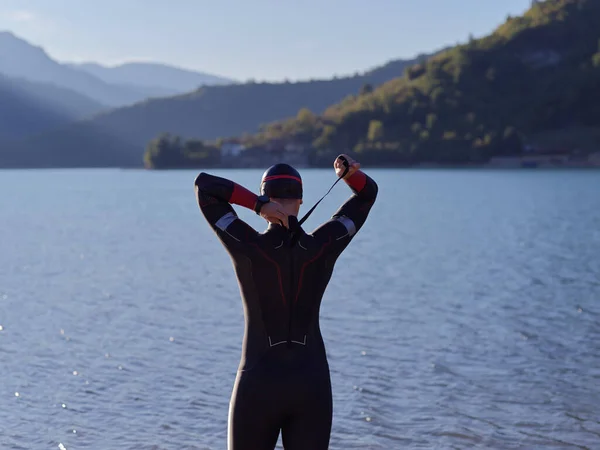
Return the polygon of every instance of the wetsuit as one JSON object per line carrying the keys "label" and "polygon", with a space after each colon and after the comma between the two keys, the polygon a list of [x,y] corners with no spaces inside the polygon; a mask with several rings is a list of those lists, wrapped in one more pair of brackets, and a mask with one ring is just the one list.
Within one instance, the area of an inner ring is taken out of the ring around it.
{"label": "wetsuit", "polygon": [[204,173],[200,174],[195,181],[198,203],[203,214],[231,256],[241,291],[245,316],[245,331],[241,359],[230,403],[228,439],[229,450],[274,450],[281,429],[285,450],[324,450],[328,448],[332,421],[332,395],[328,362],[319,324],[319,312],[322,296],[331,277],[336,260],[365,222],[376,197],[378,188],[375,182],[360,170],[345,181],[354,193],[330,220],[308,235],[299,226],[293,233],[283,226],[271,224],[264,233],[259,233],[237,217],[231,203],[254,209],[257,196],[234,182]]}

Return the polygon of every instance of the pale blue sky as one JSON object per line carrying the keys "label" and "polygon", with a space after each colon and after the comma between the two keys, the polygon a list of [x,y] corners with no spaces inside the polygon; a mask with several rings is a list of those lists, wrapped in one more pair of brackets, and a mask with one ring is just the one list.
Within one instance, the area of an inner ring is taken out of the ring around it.
{"label": "pale blue sky", "polygon": [[45,49],[53,57],[61,61],[94,61],[111,65],[131,60],[156,61],[232,77],[242,81],[249,79],[270,80],[320,78],[349,74],[379,65],[389,60],[431,51],[447,45],[465,41],[470,33],[479,36],[487,34],[506,19],[507,14],[519,15],[529,7],[529,0],[218,0],[0,0],[0,30],[8,30]]}

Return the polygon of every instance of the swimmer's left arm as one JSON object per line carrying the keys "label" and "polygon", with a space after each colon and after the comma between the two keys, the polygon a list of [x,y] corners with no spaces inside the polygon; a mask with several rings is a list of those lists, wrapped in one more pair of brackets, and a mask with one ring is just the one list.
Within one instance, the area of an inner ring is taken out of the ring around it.
{"label": "swimmer's left arm", "polygon": [[313,232],[314,236],[323,241],[330,241],[335,244],[329,247],[337,253],[341,252],[348,244],[365,223],[378,194],[378,187],[375,181],[361,170],[356,170],[344,180],[351,189],[353,194],[336,212],[329,221]]}
{"label": "swimmer's left arm", "polygon": [[336,220],[345,224],[348,232],[348,238],[352,238],[362,227],[366,221],[372,207],[376,200],[378,192],[378,187],[375,181],[361,170],[356,170],[351,176],[344,180],[351,189],[353,194],[339,209],[332,217],[332,220]]}

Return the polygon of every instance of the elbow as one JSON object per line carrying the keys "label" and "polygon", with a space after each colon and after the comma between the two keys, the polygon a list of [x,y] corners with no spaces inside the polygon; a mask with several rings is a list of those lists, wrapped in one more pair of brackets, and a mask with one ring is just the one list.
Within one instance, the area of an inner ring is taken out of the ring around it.
{"label": "elbow", "polygon": [[377,184],[373,179],[369,177],[367,183],[365,187],[364,192],[365,197],[368,197],[373,203],[376,199],[378,194],[379,189]]}
{"label": "elbow", "polygon": [[372,180],[373,188],[373,198],[375,199],[377,197],[379,188],[376,182]]}
{"label": "elbow", "polygon": [[204,172],[201,172],[196,178],[194,184],[195,187],[200,191],[202,191],[207,185],[211,176]]}
{"label": "elbow", "polygon": [[234,187],[234,185],[231,181],[203,172],[202,172],[195,178],[195,188],[198,194],[215,198],[221,201],[229,201]]}

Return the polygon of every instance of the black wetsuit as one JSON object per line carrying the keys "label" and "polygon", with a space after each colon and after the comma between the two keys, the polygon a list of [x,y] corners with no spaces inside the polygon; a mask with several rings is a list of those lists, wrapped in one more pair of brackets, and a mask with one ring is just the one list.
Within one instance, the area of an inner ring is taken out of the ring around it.
{"label": "black wetsuit", "polygon": [[354,193],[330,220],[308,235],[299,227],[293,235],[286,227],[270,224],[265,233],[259,233],[236,216],[230,202],[252,208],[253,194],[229,180],[203,173],[196,178],[197,196],[201,211],[231,256],[241,291],[245,316],[245,331],[241,360],[230,403],[228,441],[231,450],[273,450],[281,430],[285,450],[323,450],[328,448],[332,421],[332,396],[328,363],[319,325],[320,303],[338,257],[363,225],[376,198],[378,188],[375,182],[359,170],[346,181]]}

